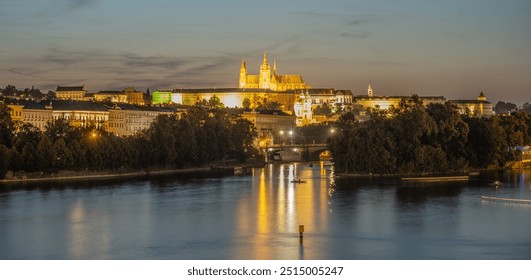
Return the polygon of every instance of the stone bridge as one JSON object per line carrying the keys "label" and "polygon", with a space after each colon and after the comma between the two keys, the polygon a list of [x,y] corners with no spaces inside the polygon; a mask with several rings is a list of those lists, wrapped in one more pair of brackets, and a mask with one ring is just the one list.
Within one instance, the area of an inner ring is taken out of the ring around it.
{"label": "stone bridge", "polygon": [[266,155],[267,161],[273,161],[277,160],[282,161],[318,161],[320,154],[328,149],[327,144],[289,144],[287,145],[277,145],[269,146],[264,149],[262,149],[262,153]]}

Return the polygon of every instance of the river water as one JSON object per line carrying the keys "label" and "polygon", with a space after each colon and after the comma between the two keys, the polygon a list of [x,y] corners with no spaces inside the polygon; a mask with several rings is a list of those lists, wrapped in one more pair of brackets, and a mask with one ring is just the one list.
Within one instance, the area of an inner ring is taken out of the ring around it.
{"label": "river water", "polygon": [[[207,177],[203,175],[172,177],[127,181],[58,183],[22,186],[0,186],[0,259],[531,259],[531,204],[481,201],[480,195],[531,199],[531,172],[495,173],[472,178],[469,182],[416,184],[403,183],[398,180],[342,179],[334,178],[331,164],[320,162],[311,167],[307,164],[277,164],[253,170],[252,175]],[[299,225],[304,225],[304,238],[299,239]],[[502,183],[497,187],[491,183],[496,180]],[[306,182],[293,183],[297,178]]]}

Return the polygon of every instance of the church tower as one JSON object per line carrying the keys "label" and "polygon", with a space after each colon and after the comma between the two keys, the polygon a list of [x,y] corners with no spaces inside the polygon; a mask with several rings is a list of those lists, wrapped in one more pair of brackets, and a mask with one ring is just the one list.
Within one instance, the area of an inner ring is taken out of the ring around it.
{"label": "church tower", "polygon": [[477,99],[477,100],[481,102],[479,104],[479,114],[482,115],[484,114],[484,109],[483,102],[480,101],[482,101],[486,101],[486,97],[483,92],[481,92]]}
{"label": "church tower", "polygon": [[369,97],[373,97],[373,91],[371,83],[369,81],[368,90],[368,95]]}
{"label": "church tower", "polygon": [[267,55],[265,50],[264,55],[263,62],[260,68],[259,81],[259,88],[264,89],[270,89],[271,69],[267,61]]}
{"label": "church tower", "polygon": [[240,70],[239,83],[239,88],[244,88],[246,87],[247,73],[246,67],[245,60],[246,59],[242,58],[242,62]]}

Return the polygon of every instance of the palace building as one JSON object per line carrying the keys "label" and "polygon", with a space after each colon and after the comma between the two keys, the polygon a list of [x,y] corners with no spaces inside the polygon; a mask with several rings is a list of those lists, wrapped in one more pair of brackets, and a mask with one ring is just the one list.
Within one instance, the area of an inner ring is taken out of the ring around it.
{"label": "palace building", "polygon": [[[393,107],[397,107],[402,99],[410,97],[405,95],[389,96],[379,96],[375,94],[371,83],[369,83],[367,95],[359,95],[354,98],[354,105],[358,105],[364,109],[372,108],[371,109],[387,110]],[[440,104],[444,104],[447,100],[442,96],[419,96],[420,101],[426,106],[433,103]]]}
{"label": "palace building", "polygon": [[82,101],[87,93],[87,89],[86,89],[85,85],[81,86],[58,86],[56,90],[56,95],[57,99],[70,100],[75,100]]}
{"label": "palace building", "polygon": [[274,91],[301,90],[312,88],[305,83],[300,74],[288,75],[277,75],[277,69],[276,62],[273,63],[273,71],[271,74],[271,68],[267,60],[267,54],[265,51],[264,54],[263,61],[258,75],[249,75],[247,71],[245,60],[246,59],[242,58],[239,80],[239,89],[268,89]]}
{"label": "palace building", "polygon": [[449,100],[449,102],[457,106],[460,113],[475,117],[489,117],[494,115],[493,104],[489,102],[483,92],[481,92],[476,100]]}
{"label": "palace building", "polygon": [[[272,70],[269,64],[266,51],[264,56],[258,75],[248,75],[246,63],[243,57],[240,69],[238,88],[218,88],[184,89],[154,90],[152,96],[152,104],[172,104],[193,105],[199,102],[207,101],[214,97],[218,98],[227,108],[242,108],[257,109],[262,107],[261,105],[268,103],[275,103],[280,104],[281,110],[289,114],[294,114],[302,120],[307,120],[312,117],[308,113],[308,108],[301,110],[301,95],[305,99],[310,99],[312,109],[324,103],[333,104],[347,104],[352,103],[353,96],[351,90],[336,90],[331,88],[317,89],[312,89],[310,85],[306,84],[300,74],[286,75],[281,75],[277,74],[277,67],[274,61]],[[304,116],[297,113],[303,114],[304,110]]]}

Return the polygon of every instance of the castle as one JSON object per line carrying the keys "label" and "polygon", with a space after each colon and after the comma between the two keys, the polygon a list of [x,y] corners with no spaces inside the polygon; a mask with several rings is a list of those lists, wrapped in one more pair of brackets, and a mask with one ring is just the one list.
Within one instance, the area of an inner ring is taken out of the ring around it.
{"label": "castle", "polygon": [[242,58],[242,62],[240,70],[239,83],[239,89],[268,89],[274,91],[282,91],[293,90],[307,89],[312,88],[304,82],[301,75],[277,75],[277,71],[276,62],[273,63],[273,73],[271,73],[271,68],[267,61],[267,53],[264,52],[263,62],[260,68],[259,75],[248,75],[244,57]]}

